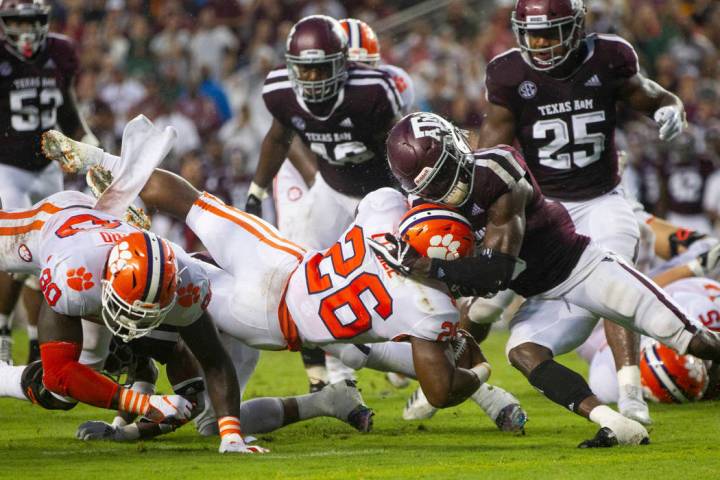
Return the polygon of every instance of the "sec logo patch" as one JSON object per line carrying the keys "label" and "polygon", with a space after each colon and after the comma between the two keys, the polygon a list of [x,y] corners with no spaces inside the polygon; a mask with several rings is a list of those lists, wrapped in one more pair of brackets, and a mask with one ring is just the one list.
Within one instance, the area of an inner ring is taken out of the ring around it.
{"label": "sec logo patch", "polygon": [[21,244],[18,248],[18,254],[21,259],[26,262],[31,262],[33,257],[31,252],[28,247],[24,244]]}
{"label": "sec logo patch", "polygon": [[537,93],[537,86],[534,82],[530,81],[523,81],[518,88],[518,92],[520,96],[524,99],[530,99],[535,97]]}

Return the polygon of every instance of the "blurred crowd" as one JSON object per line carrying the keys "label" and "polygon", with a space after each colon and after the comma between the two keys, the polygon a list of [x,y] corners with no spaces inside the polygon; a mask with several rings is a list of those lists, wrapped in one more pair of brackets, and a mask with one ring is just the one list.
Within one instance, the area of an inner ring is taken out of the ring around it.
{"label": "blurred crowd", "polygon": [[[164,167],[177,171],[195,185],[242,207],[246,190],[258,162],[260,144],[271,122],[260,93],[267,71],[283,62],[284,41],[293,23],[305,15],[323,13],[337,18],[358,17],[375,27],[385,19],[419,3],[409,0],[57,0],[53,8],[52,29],[76,40],[82,64],[76,88],[81,109],[106,150],[117,152],[124,122],[141,112],[162,126],[172,124],[180,132],[176,148]],[[627,152],[627,186],[652,213],[693,221],[707,230],[720,214],[720,77],[720,2],[705,0],[586,0],[588,11],[587,31],[621,34],[636,47],[644,73],[683,98],[690,125],[687,133],[671,145],[660,144],[652,120],[624,113],[616,144]],[[484,67],[493,56],[516,45],[509,20],[514,0],[454,0],[430,13],[378,31],[384,60],[408,70],[416,86],[416,109],[436,111],[468,129],[479,126],[485,106]]]}

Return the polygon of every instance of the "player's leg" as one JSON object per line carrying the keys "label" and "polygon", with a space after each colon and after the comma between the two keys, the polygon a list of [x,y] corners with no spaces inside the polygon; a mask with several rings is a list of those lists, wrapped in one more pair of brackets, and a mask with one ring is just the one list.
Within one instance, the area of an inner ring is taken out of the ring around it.
{"label": "player's leg", "polygon": [[579,415],[589,419],[602,427],[596,438],[600,444],[584,443],[580,446],[610,446],[614,444],[637,444],[645,441],[648,435],[642,425],[619,414],[601,403],[594,394],[582,376],[554,360],[555,355],[571,351],[579,346],[590,334],[597,321],[597,316],[587,311],[559,300],[546,300],[531,297],[521,307],[511,321],[511,336],[505,349],[511,364],[527,377],[531,384],[550,400]]}
{"label": "player's leg", "polygon": [[[631,264],[636,260],[640,243],[640,230],[636,216],[629,202],[625,198],[620,188],[601,197],[579,204],[569,204],[569,211],[579,233],[590,236],[594,243],[614,252]],[[603,325],[609,347],[613,355],[617,369],[619,392],[618,407],[621,413],[646,425],[651,423],[648,406],[643,397],[640,381],[639,358],[639,337],[633,331],[613,322],[605,321]]]}

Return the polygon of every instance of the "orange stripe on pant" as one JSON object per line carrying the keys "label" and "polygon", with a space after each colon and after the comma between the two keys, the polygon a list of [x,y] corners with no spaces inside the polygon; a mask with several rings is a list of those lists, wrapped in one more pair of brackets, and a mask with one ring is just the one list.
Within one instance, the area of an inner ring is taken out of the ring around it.
{"label": "orange stripe on pant", "polygon": [[278,309],[278,316],[280,329],[283,336],[287,343],[288,350],[293,351],[300,351],[302,345],[297,326],[289,311],[286,302],[286,295],[289,283],[289,280],[297,270],[297,267],[290,275],[283,291]]}
{"label": "orange stripe on pant", "polygon": [[30,218],[41,212],[52,214],[56,213],[63,209],[59,207],[50,203],[44,203],[34,209],[23,211],[14,211],[10,212],[6,211],[0,211],[0,220],[6,220],[21,219]]}
{"label": "orange stripe on pant", "polygon": [[[267,235],[262,233],[249,222],[239,217],[249,214],[242,212],[237,212],[243,214],[238,216],[225,212],[220,208],[205,201],[201,198],[195,201],[195,205],[204,210],[206,210],[220,217],[230,221],[238,225],[257,238],[257,239],[273,248],[283,251],[295,257],[298,261],[302,261],[304,254],[304,249],[296,245],[297,250],[280,244],[273,240],[274,237],[291,244],[292,243],[278,237],[269,231]],[[261,228],[266,229],[261,225],[257,225]]]}

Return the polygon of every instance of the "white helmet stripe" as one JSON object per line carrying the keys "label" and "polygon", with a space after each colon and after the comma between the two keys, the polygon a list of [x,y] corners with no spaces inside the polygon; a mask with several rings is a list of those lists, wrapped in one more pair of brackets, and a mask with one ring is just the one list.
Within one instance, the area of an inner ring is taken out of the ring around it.
{"label": "white helmet stripe", "polygon": [[673,396],[676,401],[683,403],[688,402],[688,400],[680,389],[676,385],[665,368],[662,360],[657,353],[656,345],[653,345],[652,348],[645,348],[646,361],[664,388]]}
{"label": "white helmet stripe", "polygon": [[349,33],[349,44],[350,48],[363,48],[361,35],[359,22],[354,19],[348,19]]}
{"label": "white helmet stripe", "polygon": [[156,300],[162,279],[163,261],[164,254],[161,242],[155,234],[150,232],[144,232],[148,249],[148,267],[149,279],[143,300],[146,303],[157,303],[159,299]]}
{"label": "white helmet stripe", "polygon": [[462,214],[445,209],[429,209],[417,212],[409,216],[400,223],[398,229],[401,234],[407,229],[419,222],[427,219],[438,218],[452,219],[463,223],[470,226],[469,222]]}

